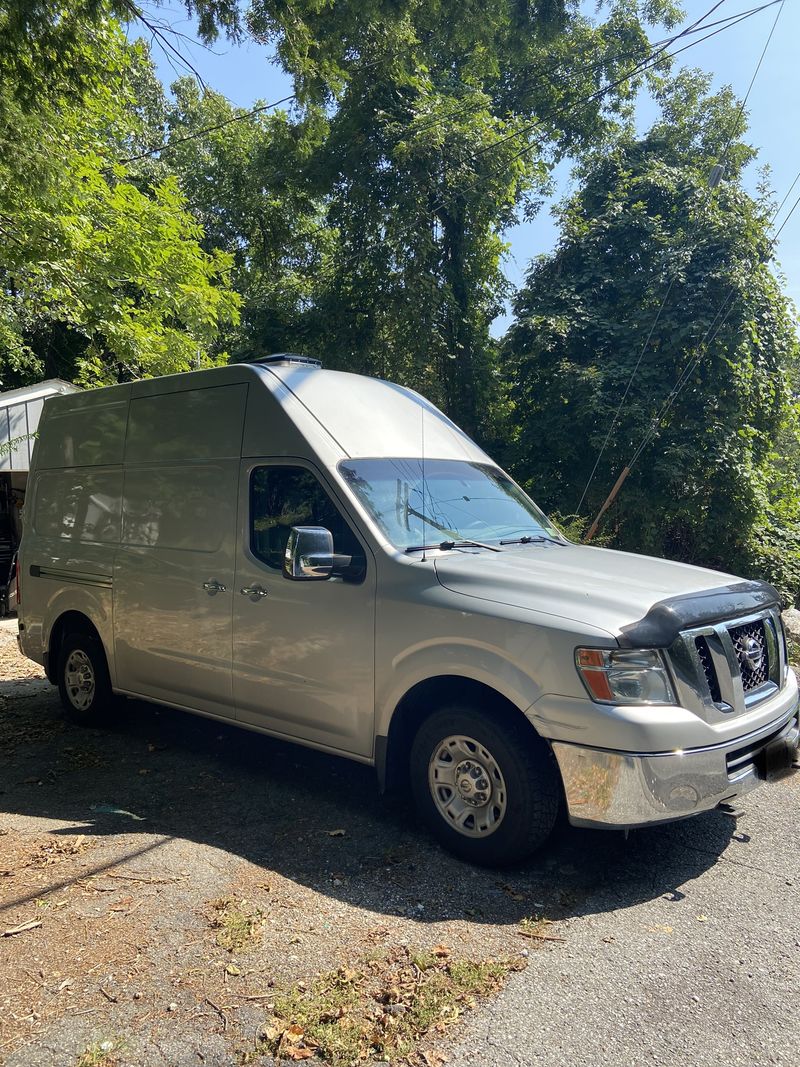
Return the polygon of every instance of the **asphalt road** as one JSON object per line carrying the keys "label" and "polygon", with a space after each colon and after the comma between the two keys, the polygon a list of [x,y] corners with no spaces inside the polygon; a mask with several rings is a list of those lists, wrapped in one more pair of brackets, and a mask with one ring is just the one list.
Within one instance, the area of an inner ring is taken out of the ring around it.
{"label": "asphalt road", "polygon": [[[491,873],[447,856],[415,823],[406,805],[378,798],[370,769],[192,716],[133,702],[102,732],[64,726],[52,687],[23,675],[27,666],[15,656],[11,634],[0,628],[0,791],[0,869],[0,920],[7,926],[41,918],[41,925],[21,937],[0,939],[0,1057],[11,1067],[74,1067],[83,1051],[100,1038],[123,1036],[119,1067],[234,1067],[263,1024],[265,982],[297,981],[399,943],[427,947],[443,942],[472,958],[529,952],[527,969],[512,976],[504,990],[436,1040],[450,1067],[506,1065],[751,1067],[756,1064],[800,1065],[800,853],[797,838],[800,775],[749,794],[739,823],[720,813],[629,835],[569,829],[520,869]],[[210,900],[230,895],[255,901],[267,917],[261,942],[239,958],[220,951],[208,922]],[[528,941],[520,934],[522,920],[544,915],[552,941]],[[80,834],[87,851],[69,851]]]}
{"label": "asphalt road", "polygon": [[570,866],[571,888],[580,900],[575,915],[552,929],[567,940],[532,955],[527,970],[513,977],[501,996],[472,1016],[451,1054],[450,1067],[514,1064],[583,1067],[656,1064],[701,1067],[752,1067],[756,1064],[800,1064],[800,853],[797,836],[800,774],[749,795],[734,831],[726,817],[716,813],[684,824],[631,834],[626,848],[611,840],[605,866],[576,848]]}

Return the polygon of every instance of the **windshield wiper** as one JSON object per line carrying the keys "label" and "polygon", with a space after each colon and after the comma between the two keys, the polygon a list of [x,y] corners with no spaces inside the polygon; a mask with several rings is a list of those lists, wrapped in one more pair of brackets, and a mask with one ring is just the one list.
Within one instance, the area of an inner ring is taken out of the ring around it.
{"label": "windshield wiper", "polygon": [[478,541],[467,539],[462,540],[448,540],[435,544],[428,545],[412,546],[405,549],[405,553],[438,549],[445,551],[463,547],[475,547],[487,549],[494,552],[499,552],[502,550],[497,546]]}
{"label": "windshield wiper", "polygon": [[549,542],[558,545],[564,546],[566,542],[544,535],[540,535],[534,536],[526,535],[520,538],[511,540],[501,540],[498,544],[503,545],[523,544]]}

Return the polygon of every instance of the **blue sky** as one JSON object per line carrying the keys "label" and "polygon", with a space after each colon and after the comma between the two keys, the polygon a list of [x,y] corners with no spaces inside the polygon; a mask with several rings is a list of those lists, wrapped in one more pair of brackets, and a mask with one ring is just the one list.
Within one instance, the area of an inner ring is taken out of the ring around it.
{"label": "blue sky", "polygon": [[[785,0],[776,29],[747,104],[750,123],[749,142],[759,150],[758,162],[750,167],[746,182],[754,192],[758,167],[767,162],[772,170],[772,182],[780,203],[800,169],[800,138],[798,134],[798,106],[800,102],[800,66],[797,61],[797,43],[800,39],[800,2]],[[267,49],[251,41],[235,47],[221,40],[212,51],[180,41],[179,45],[210,87],[224,94],[237,106],[249,108],[257,101],[272,102],[291,93],[291,80],[272,62]],[[680,65],[700,68],[713,75],[712,89],[730,85],[741,98],[746,91],[779,8],[775,5],[678,56]],[[558,235],[547,204],[534,220],[518,225],[505,235],[511,246],[505,262],[506,274],[514,284],[521,282],[530,259],[552,248]],[[800,207],[781,234],[777,255],[787,293],[800,305]],[[192,36],[192,25],[183,7],[164,5],[158,12],[176,28]],[[177,75],[157,44],[152,51],[161,79],[168,85]],[[684,5],[687,26],[707,11],[711,0],[688,0]],[[726,0],[712,18],[723,18],[756,5],[738,0]],[[643,97],[638,108],[638,123],[645,129],[656,115],[653,103]],[[570,189],[569,167],[563,165],[557,172],[556,201]],[[783,212],[784,216],[800,191],[799,181]],[[495,332],[504,329],[506,316],[495,322]],[[651,36],[655,41],[666,35],[657,28]]]}

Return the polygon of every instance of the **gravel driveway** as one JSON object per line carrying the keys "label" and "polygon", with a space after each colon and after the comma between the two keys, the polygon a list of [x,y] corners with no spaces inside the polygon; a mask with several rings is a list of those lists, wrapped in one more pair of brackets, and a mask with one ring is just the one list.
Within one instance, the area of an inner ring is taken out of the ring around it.
{"label": "gravel driveway", "polygon": [[[27,927],[0,940],[0,1058],[10,1067],[50,1067],[103,1062],[152,1067],[272,1061],[253,1055],[273,990],[405,945],[430,950],[443,944],[465,959],[510,959],[528,966],[444,1033],[435,1032],[413,1062],[463,1064],[712,1064],[799,1063],[800,922],[797,918],[800,868],[796,836],[800,775],[752,795],[739,822],[718,813],[628,837],[569,829],[525,868],[497,873],[469,867],[444,853],[416,828],[406,806],[378,798],[370,769],[148,704],[128,703],[108,732],[80,731],[62,722],[55,693],[15,651],[13,634],[0,628],[0,819],[0,932]],[[220,940],[220,915],[234,905],[259,934],[232,948]]]}

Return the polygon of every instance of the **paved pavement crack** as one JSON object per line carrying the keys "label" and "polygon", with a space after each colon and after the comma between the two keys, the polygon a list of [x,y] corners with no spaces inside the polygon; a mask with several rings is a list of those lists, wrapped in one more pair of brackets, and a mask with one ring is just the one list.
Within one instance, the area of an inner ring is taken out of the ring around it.
{"label": "paved pavement crack", "polygon": [[729,857],[724,854],[719,854],[712,850],[685,843],[684,847],[689,850],[705,855],[716,856],[718,860],[723,861],[736,866],[762,873],[783,881],[786,879],[786,874],[773,871],[767,868],[737,860]]}

